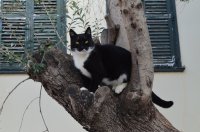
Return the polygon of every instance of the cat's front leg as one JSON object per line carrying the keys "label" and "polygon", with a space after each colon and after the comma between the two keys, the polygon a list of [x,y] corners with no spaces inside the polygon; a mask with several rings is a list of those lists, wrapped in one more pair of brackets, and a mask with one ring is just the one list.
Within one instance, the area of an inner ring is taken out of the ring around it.
{"label": "cat's front leg", "polygon": [[80,88],[81,91],[86,90],[88,90],[91,82],[91,79],[81,74],[81,76],[83,83],[83,87]]}
{"label": "cat's front leg", "polygon": [[98,88],[98,81],[97,81],[93,79],[90,84],[89,89],[88,87],[89,91],[94,93]]}
{"label": "cat's front leg", "polygon": [[102,77],[99,75],[94,77],[93,75],[93,79],[92,77],[90,84],[89,89],[90,92],[94,92],[98,89],[98,85],[101,83]]}
{"label": "cat's front leg", "polygon": [[89,78],[83,75],[81,75],[83,82],[83,87],[80,88],[81,91],[88,90],[89,92],[93,92],[94,93],[97,89],[99,84],[100,84],[99,80],[100,80],[98,76],[97,78],[95,74],[92,78]]}

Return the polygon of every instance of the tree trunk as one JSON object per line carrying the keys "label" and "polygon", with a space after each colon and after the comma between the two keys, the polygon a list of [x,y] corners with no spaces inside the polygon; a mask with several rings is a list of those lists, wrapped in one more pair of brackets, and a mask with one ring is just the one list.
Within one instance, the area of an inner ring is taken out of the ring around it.
{"label": "tree trunk", "polygon": [[[117,40],[107,40],[107,42],[116,42],[116,44],[130,50],[132,54],[132,76],[128,87],[119,95],[114,94],[114,92],[107,87],[101,87],[96,91],[94,95],[87,91],[80,91],[80,87],[83,86],[77,70],[74,68],[71,56],[65,54],[55,48],[50,50],[45,53],[44,59],[46,66],[44,70],[39,74],[34,74],[31,68],[28,73],[33,80],[41,82],[47,93],[61,105],[87,130],[91,132],[180,132],[170,124],[154,106],[151,100],[151,92],[154,72],[153,69],[152,53],[150,41],[147,28],[146,20],[144,16],[143,6],[140,0],[107,0],[107,9],[108,13],[106,17],[109,29],[120,26],[120,32],[119,32]],[[41,62],[41,54],[35,54],[34,58],[34,62],[39,63]],[[109,39],[115,39],[115,37],[106,37]]]}

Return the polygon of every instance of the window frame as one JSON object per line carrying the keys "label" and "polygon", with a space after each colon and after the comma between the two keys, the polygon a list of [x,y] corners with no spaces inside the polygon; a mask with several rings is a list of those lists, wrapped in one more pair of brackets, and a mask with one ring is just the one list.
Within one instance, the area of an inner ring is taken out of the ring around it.
{"label": "window frame", "polygon": [[[168,18],[169,24],[169,31],[172,30],[171,28],[173,28],[173,29],[172,34],[169,35],[170,39],[170,46],[171,50],[169,51],[173,52],[175,58],[175,62],[173,66],[162,65],[162,63],[159,63],[161,64],[156,66],[154,63],[154,71],[157,72],[182,72],[186,69],[184,68],[186,67],[182,66],[181,57],[180,48],[179,37],[178,30],[177,19],[176,8],[176,4],[174,0],[166,0],[167,5],[167,9],[170,16],[171,14],[171,18]],[[145,12],[145,16],[146,14],[145,3],[143,3]],[[144,2],[145,2],[145,0],[141,0]],[[152,50],[154,53],[153,49],[152,47]],[[158,1],[159,0],[154,0],[156,1]],[[148,21],[148,16],[147,19]],[[150,32],[149,33],[150,35]],[[151,37],[150,38],[151,40]]]}

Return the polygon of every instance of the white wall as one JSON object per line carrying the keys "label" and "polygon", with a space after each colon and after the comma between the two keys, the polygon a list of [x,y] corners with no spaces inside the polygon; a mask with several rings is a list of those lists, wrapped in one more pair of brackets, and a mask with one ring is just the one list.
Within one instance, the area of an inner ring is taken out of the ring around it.
{"label": "white wall", "polygon": [[[200,25],[199,27],[200,21],[200,0],[190,0],[190,3],[182,3],[177,1],[177,7],[178,23],[180,44],[181,50],[182,62],[186,69],[183,73],[155,73],[154,87],[153,89],[158,95],[167,100],[173,100],[175,104],[172,108],[166,109],[158,108],[174,126],[181,130],[185,132],[199,132],[200,128],[200,103],[198,102],[200,90],[199,88],[200,84],[200,63],[199,59],[200,55]],[[29,80],[21,85],[9,99],[4,108],[2,116],[0,118],[0,132],[14,132],[18,131],[22,117],[24,111],[26,107],[32,99],[39,96],[40,84]],[[43,91],[42,94],[42,108],[44,116],[50,132],[60,132],[67,131],[80,132],[84,132],[80,125],[57,103],[52,99]],[[45,130],[39,111],[38,100],[37,100],[31,104],[25,115],[23,124],[21,132],[40,132]],[[2,74],[0,77],[0,104],[12,88],[16,87],[16,84],[27,77],[26,75],[8,75]]]}
{"label": "white wall", "polygon": [[[17,132],[19,129],[24,110],[25,110],[30,101],[35,98],[39,96],[40,88],[41,87],[40,83],[34,82],[31,80],[29,80],[20,85],[15,92],[11,95],[6,104],[3,110],[2,116],[0,118],[0,132]],[[50,132],[60,132],[67,131],[80,132],[84,132],[81,127],[63,108],[43,91],[42,94],[42,110],[48,127]],[[38,101],[40,100],[35,100],[30,106],[25,115],[21,132],[41,132],[45,130],[39,110],[39,105]],[[0,104],[1,104],[3,100],[11,89],[12,89],[21,81],[27,78],[27,76],[25,75],[0,75]]]}
{"label": "white wall", "polygon": [[200,0],[190,0],[190,3],[185,3],[177,2],[177,10],[178,20],[179,36],[181,51],[182,62],[186,68],[183,73],[156,73],[154,83],[154,91],[162,97],[166,99],[172,99],[175,103],[173,107],[169,109],[159,109],[171,122],[174,126],[181,130],[185,132],[200,132],[200,102],[199,104],[200,96],[199,97],[200,89],[200,63],[199,59],[200,55],[200,15]]}

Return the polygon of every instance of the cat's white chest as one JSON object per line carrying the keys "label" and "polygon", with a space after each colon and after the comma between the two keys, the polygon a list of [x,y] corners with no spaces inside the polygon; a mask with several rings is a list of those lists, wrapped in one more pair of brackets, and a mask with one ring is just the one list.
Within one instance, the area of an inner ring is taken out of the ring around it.
{"label": "cat's white chest", "polygon": [[91,78],[91,74],[87,71],[88,70],[84,68],[84,65],[88,58],[90,54],[88,53],[80,53],[74,52],[73,54],[72,52],[75,67],[80,70],[82,74],[90,78]]}

